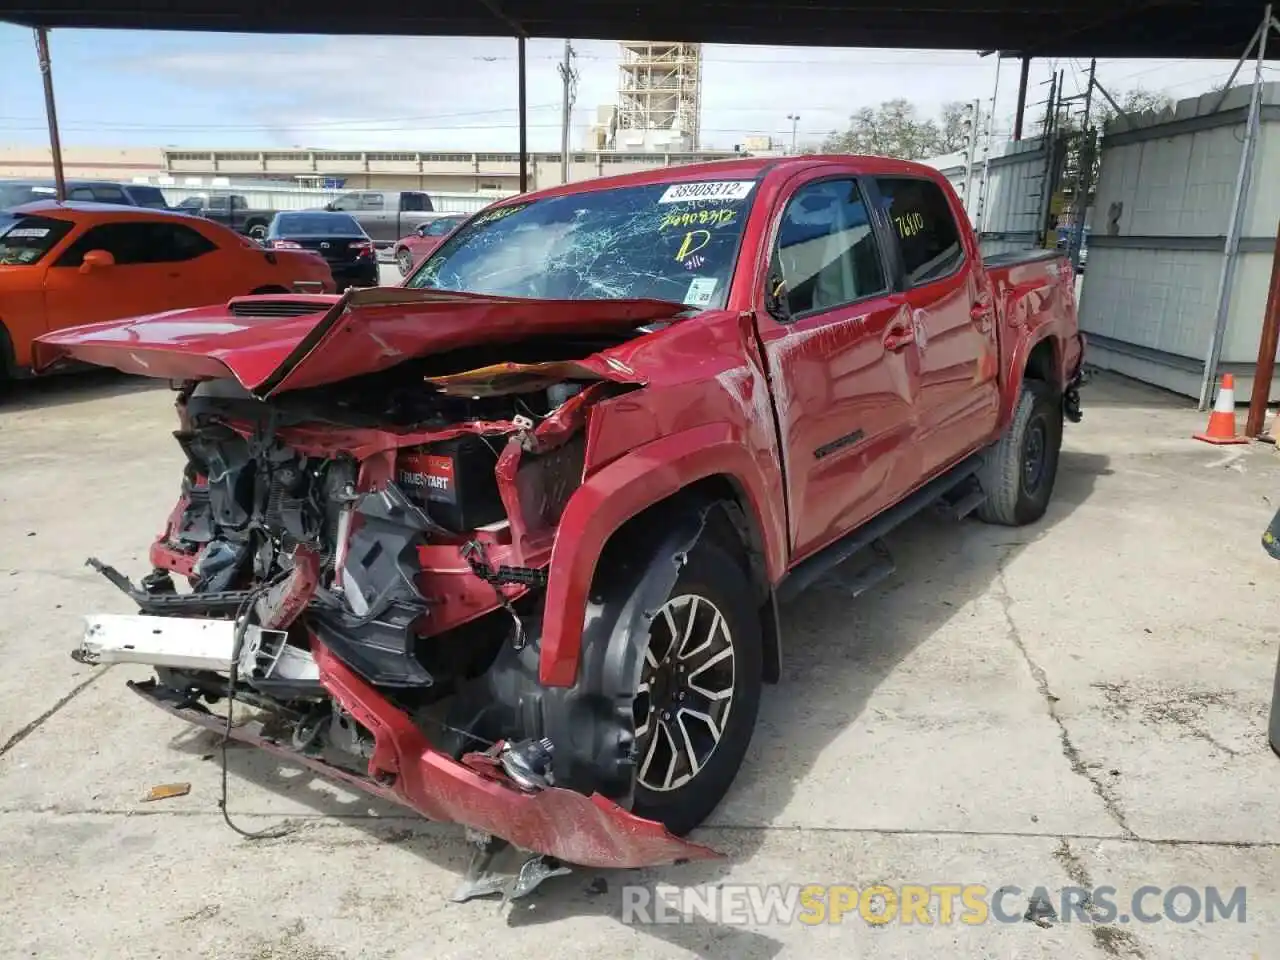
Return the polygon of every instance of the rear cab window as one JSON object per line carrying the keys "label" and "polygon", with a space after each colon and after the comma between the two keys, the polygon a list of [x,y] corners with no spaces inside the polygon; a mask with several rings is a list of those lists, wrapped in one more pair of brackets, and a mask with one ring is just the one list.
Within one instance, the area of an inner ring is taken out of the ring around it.
{"label": "rear cab window", "polygon": [[30,265],[38,263],[70,232],[74,225],[71,221],[37,216],[13,216],[0,213],[0,265]]}
{"label": "rear cab window", "polygon": [[738,256],[743,229],[755,197],[755,180],[666,182],[591,190],[489,207],[452,233],[405,284],[411,288],[445,289],[494,295],[577,300],[652,298],[704,309],[724,306]]}
{"label": "rear cab window", "polygon": [[164,210],[170,208],[162,191],[158,187],[143,185],[131,185],[126,188],[135,205],[146,208]]}
{"label": "rear cab window", "polygon": [[94,184],[89,187],[96,202],[130,205],[129,199],[119,187],[111,185]]}
{"label": "rear cab window", "polygon": [[877,177],[875,181],[892,235],[896,238],[901,255],[904,278],[908,287],[921,286],[946,277],[957,271],[964,261],[964,249],[953,211],[946,195],[939,185],[928,179],[909,177]]}

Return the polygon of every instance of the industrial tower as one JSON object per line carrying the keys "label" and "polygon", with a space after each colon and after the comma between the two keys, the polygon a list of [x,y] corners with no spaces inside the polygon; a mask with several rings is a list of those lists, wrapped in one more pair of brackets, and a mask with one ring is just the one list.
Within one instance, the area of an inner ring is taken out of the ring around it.
{"label": "industrial tower", "polygon": [[701,44],[691,43],[636,41],[620,41],[621,51],[616,140],[618,149],[671,149],[696,150],[700,147],[701,67]]}

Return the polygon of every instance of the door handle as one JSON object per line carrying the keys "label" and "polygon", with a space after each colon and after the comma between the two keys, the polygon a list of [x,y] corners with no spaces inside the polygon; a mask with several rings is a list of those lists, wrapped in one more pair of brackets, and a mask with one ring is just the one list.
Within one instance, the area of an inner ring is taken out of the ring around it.
{"label": "door handle", "polygon": [[985,292],[979,294],[972,306],[970,312],[971,319],[978,321],[986,319],[991,315],[993,308],[993,299],[989,293]]}
{"label": "door handle", "polygon": [[915,342],[915,331],[913,325],[899,322],[895,322],[889,326],[883,338],[884,349],[891,351],[897,351],[905,348]]}

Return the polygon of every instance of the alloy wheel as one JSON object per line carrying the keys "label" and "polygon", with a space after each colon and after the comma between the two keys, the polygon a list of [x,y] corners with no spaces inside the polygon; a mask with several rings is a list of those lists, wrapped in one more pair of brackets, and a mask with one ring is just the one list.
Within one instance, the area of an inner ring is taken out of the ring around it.
{"label": "alloy wheel", "polygon": [[687,784],[704,767],[721,740],[732,706],[736,671],[734,648],[728,624],[718,607],[705,597],[689,594],[669,598],[653,619],[634,708],[639,784],[655,793],[675,790]]}

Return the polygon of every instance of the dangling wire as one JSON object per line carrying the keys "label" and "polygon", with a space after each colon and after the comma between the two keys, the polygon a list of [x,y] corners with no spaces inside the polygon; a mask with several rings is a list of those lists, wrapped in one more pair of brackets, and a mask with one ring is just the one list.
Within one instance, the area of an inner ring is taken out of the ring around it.
{"label": "dangling wire", "polygon": [[251,840],[278,839],[294,831],[296,827],[289,821],[257,831],[249,831],[232,822],[227,806],[228,792],[228,747],[232,739],[233,718],[236,689],[238,681],[238,664],[243,642],[254,607],[258,600],[285,578],[287,574],[262,584],[250,591],[236,610],[235,627],[228,682],[226,721],[220,746],[221,776],[220,798],[218,805],[227,826],[242,837]]}

